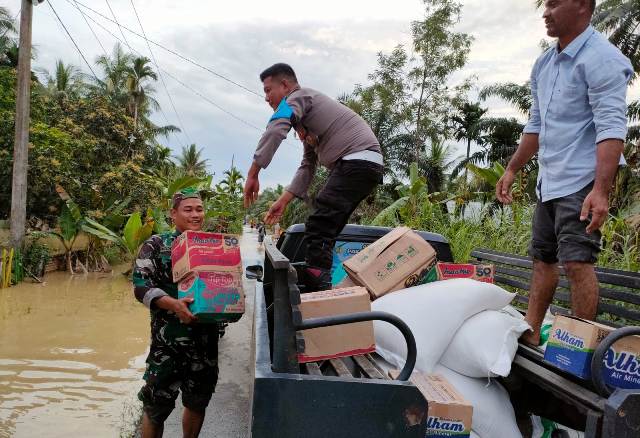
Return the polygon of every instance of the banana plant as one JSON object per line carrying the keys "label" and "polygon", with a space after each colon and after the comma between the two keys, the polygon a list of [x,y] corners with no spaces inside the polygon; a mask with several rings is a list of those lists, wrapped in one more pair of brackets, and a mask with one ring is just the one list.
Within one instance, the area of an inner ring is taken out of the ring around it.
{"label": "banana plant", "polygon": [[64,202],[61,213],[58,219],[58,231],[47,231],[46,234],[56,237],[60,240],[65,250],[65,259],[69,273],[74,274],[71,257],[75,242],[87,218],[82,213],[79,207],[61,185],[56,184],[55,188],[57,193]]}
{"label": "banana plant", "polygon": [[99,238],[100,239],[110,241],[118,245],[125,250],[131,259],[135,259],[139,248],[153,233],[155,221],[154,222],[152,211],[148,209],[145,222],[143,223],[140,212],[136,212],[132,213],[124,227],[122,236],[107,227],[90,218],[86,218],[82,230]]}
{"label": "banana plant", "polygon": [[424,176],[419,175],[418,163],[414,162],[410,165],[409,172],[409,184],[405,185],[403,184],[396,186],[396,191],[400,194],[400,198],[384,209],[376,216],[372,222],[373,225],[386,225],[404,223],[410,222],[417,214],[423,203],[446,203],[448,200],[445,194],[439,192],[429,193],[427,181]]}

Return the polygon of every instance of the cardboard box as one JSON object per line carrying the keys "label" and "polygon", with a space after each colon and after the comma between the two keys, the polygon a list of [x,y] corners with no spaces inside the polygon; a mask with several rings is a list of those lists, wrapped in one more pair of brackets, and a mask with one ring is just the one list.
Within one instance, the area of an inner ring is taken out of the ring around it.
{"label": "cardboard box", "polygon": [[174,282],[180,281],[192,272],[203,271],[232,272],[241,272],[242,270],[239,240],[238,236],[227,234],[187,231],[174,240],[171,251],[173,278]]}
{"label": "cardboard box", "polygon": [[[467,437],[471,435],[473,407],[442,375],[434,374],[429,375],[414,371],[410,378],[411,382],[418,388],[428,402],[427,423],[427,431],[425,437],[430,438],[455,437],[457,438]],[[400,372],[394,369],[390,374],[395,379]]]}
{"label": "cardboard box", "polygon": [[[299,363],[308,362],[375,352],[375,343],[372,320],[366,322],[305,330],[301,332],[304,346],[299,344],[298,359]],[[369,295],[366,289],[358,286],[348,288],[338,289],[302,294],[299,308],[303,319],[323,317],[361,312],[366,312],[371,310]]]}
{"label": "cardboard box", "polygon": [[245,299],[242,284],[242,274],[234,272],[198,271],[192,273],[178,283],[178,298],[192,297],[194,301],[189,307],[192,313],[197,317],[199,322],[206,323],[221,321],[232,322],[239,320],[244,313],[245,307]]}
{"label": "cardboard box", "polygon": [[633,336],[621,339],[615,343],[606,352],[603,360],[604,364],[603,371],[605,382],[610,386],[626,389],[640,389],[640,336]]}
{"label": "cardboard box", "polygon": [[[598,345],[614,328],[590,321],[574,317],[558,315],[555,318],[546,349],[544,358],[548,362],[559,368],[584,379],[591,379],[591,365],[593,353]],[[640,389],[640,336],[632,336],[617,341],[605,354],[603,361],[603,368],[604,380],[611,386],[628,389]]]}
{"label": "cardboard box", "polygon": [[416,233],[407,227],[401,227],[393,230],[344,262],[345,271],[354,282],[367,288],[374,299],[394,291],[419,284],[428,273],[436,258],[436,253],[432,246]]}
{"label": "cardboard box", "polygon": [[480,264],[466,264],[444,263],[438,262],[436,266],[438,276],[438,280],[445,280],[459,278],[467,278],[489,283],[494,283],[494,277],[495,269],[493,265],[488,264],[484,265]]}
{"label": "cardboard box", "polygon": [[333,252],[331,272],[333,288],[337,288],[349,278],[344,269],[343,264],[344,262],[370,245],[370,243],[349,241],[336,241],[334,247]]}

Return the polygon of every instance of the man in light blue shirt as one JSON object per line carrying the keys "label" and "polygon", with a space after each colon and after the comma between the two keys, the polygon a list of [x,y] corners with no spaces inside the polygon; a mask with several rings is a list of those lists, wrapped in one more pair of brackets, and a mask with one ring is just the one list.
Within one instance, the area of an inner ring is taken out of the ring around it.
{"label": "man in light blue shirt", "polygon": [[572,313],[578,317],[594,319],[597,311],[599,290],[594,268],[600,248],[600,228],[607,218],[609,193],[619,164],[624,164],[622,153],[627,130],[626,109],[626,89],[633,72],[630,61],[602,35],[590,26],[596,0],[545,0],[544,18],[548,35],[558,39],[557,45],[546,51],[535,63],[531,76],[532,106],[520,145],[496,187],[496,198],[507,205],[512,201],[510,191],[517,172],[537,153],[540,166],[536,189],[538,200],[534,216],[529,254],[534,258],[534,269],[526,319],[533,329],[522,337],[525,342],[535,345],[539,343],[541,323],[553,297],[559,279],[558,262],[562,263],[570,280]]}

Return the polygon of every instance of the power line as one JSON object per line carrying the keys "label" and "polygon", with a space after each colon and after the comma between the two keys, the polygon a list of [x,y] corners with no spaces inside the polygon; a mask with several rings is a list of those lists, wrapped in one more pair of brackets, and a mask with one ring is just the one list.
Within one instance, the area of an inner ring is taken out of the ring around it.
{"label": "power line", "polygon": [[[184,82],[177,78],[165,69],[161,69],[165,74],[193,93],[200,97],[226,114],[246,125],[250,127],[259,131],[263,131],[264,130],[252,124],[237,116],[231,112],[225,109],[221,106],[195,89]],[[87,18],[112,36],[113,38],[122,43],[122,40],[112,32],[92,17],[87,14]],[[143,55],[135,49],[133,50],[140,55]],[[80,10],[81,13],[85,13],[83,12]]]}
{"label": "power line", "polygon": [[[231,117],[245,125],[260,132],[264,132],[264,129],[257,126],[245,120],[224,108],[186,83],[177,78],[165,69],[159,68],[165,74],[184,87],[210,104]],[[124,43],[121,39],[110,30],[91,16],[86,14],[86,17],[114,38],[117,42]],[[114,23],[111,19],[97,12],[95,13],[108,21]],[[286,139],[282,142],[293,147],[297,147]],[[77,6],[75,6],[81,14],[85,13]],[[134,49],[131,49],[136,53],[142,56],[140,52]],[[159,45],[151,40],[146,40],[157,45]],[[82,5],[81,2],[74,0],[78,4]],[[123,26],[127,30],[132,33],[132,31]],[[92,9],[85,6],[85,8],[92,10],[94,12]],[[71,0],[65,0],[70,3],[71,3]]]}
{"label": "power line", "polygon": [[106,57],[107,55],[108,57],[108,53],[103,45],[102,46],[101,40],[100,40],[90,24],[84,14],[81,14],[85,22],[89,28],[93,35],[96,40],[100,46]]}
{"label": "power line", "polygon": [[[109,56],[104,46],[91,25],[83,11],[79,8],[76,3],[75,7],[78,11],[82,17],[89,28],[91,32],[102,49],[105,55],[105,56]],[[159,111],[165,121],[166,125],[171,125],[171,124],[162,107],[158,107]],[[180,144],[184,147],[184,143],[180,141],[180,139],[172,132]]]}
{"label": "power line", "polygon": [[152,58],[160,77],[161,81],[171,105],[176,116],[181,129],[190,144],[194,143],[193,142],[185,129],[181,118],[177,110],[172,97],[166,85],[163,75],[156,58],[147,39],[146,34],[139,15],[135,6],[133,0],[131,0],[131,4],[141,30],[143,34],[148,48]]}
{"label": "power line", "polygon": [[98,80],[97,76],[81,50],[73,38],[50,1],[48,0],[47,2],[51,8],[56,17],[62,26],[75,47],[93,75],[96,80]]}
{"label": "power line", "polygon": [[[117,25],[122,29],[124,29],[131,33],[164,50],[202,69],[207,71],[215,76],[228,82],[244,90],[261,98],[261,99],[265,97],[257,92],[248,88],[217,72],[208,67],[204,66],[193,60],[163,45],[152,40],[147,39],[146,37],[122,25],[90,7],[85,5],[81,2],[73,0],[78,4],[84,8],[89,10],[95,14]],[[70,3],[71,3],[71,0],[65,0]]]}
{"label": "power line", "polygon": [[[106,56],[108,56],[107,52],[104,48],[96,34],[91,25],[87,20],[87,18],[92,21],[101,28],[112,36],[118,41],[122,43],[122,41],[114,34],[109,30],[96,21],[90,16],[88,16],[82,11],[76,3],[75,7],[81,15],[100,44],[104,51]],[[159,107],[159,111],[166,123],[166,125],[171,125],[171,124],[162,107]],[[172,132],[180,144],[184,147],[185,145],[178,137],[174,132]],[[133,50],[141,56],[143,55],[139,52],[135,50]]]}
{"label": "power line", "polygon": [[114,12],[112,8],[111,7],[109,0],[105,0],[113,18],[118,27],[123,38],[125,43],[130,50],[132,50],[131,46],[129,44],[127,39],[122,30],[122,28],[116,17]]}

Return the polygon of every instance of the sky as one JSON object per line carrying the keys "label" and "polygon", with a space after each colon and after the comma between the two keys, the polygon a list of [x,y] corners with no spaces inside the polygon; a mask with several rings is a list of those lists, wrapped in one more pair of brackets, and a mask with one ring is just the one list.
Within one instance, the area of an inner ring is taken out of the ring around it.
{"label": "sky", "polygon": [[[217,181],[233,162],[244,174],[251,164],[253,153],[272,111],[258,94],[262,94],[259,72],[276,62],[286,62],[293,66],[302,85],[316,89],[334,97],[351,92],[356,84],[367,84],[367,75],[376,69],[378,52],[389,53],[398,43],[410,47],[410,22],[424,17],[424,6],[422,0],[333,0],[278,3],[260,0],[236,0],[231,2],[182,0],[76,0],[112,19],[111,8],[121,26],[142,34],[132,6],[133,1],[148,38],[195,62],[198,66],[154,45],[150,46],[164,75],[165,88],[160,80],[155,84],[156,97],[164,111],[151,117],[156,123],[180,126],[184,132],[160,140],[178,154],[183,146],[194,143],[201,148]],[[497,82],[526,82],[535,58],[540,54],[539,41],[546,37],[540,11],[535,9],[533,0],[463,0],[462,18],[456,29],[475,37],[467,66],[451,78],[452,86],[473,75],[479,87]],[[90,71],[52,11],[51,4],[96,73],[101,75],[93,62],[103,52],[101,44],[109,53],[116,42],[115,37],[89,19],[97,40],[75,5],[75,0],[49,0],[34,8],[33,39],[36,55],[33,67],[52,70],[57,59],[79,66],[85,73]],[[270,166],[260,174],[262,187],[289,183],[301,158],[302,146],[291,136],[282,144]],[[143,39],[90,11],[82,9],[111,32],[143,55],[152,57]],[[519,116],[511,107],[497,99],[486,101],[490,115]],[[19,11],[21,0],[2,0],[14,15]],[[629,100],[640,98],[640,87],[634,86],[629,93]],[[459,154],[463,151],[453,143]]]}

